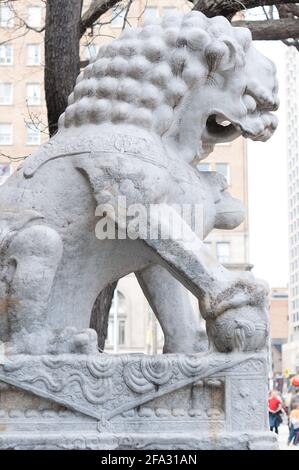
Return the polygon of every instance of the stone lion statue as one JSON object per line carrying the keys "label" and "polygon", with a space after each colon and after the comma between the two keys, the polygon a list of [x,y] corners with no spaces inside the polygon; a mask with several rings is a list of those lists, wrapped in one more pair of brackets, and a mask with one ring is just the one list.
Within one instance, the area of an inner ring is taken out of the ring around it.
{"label": "stone lion statue", "polygon": [[[230,228],[241,223],[240,204],[232,217],[217,209],[224,201],[234,203],[220,181],[199,173],[195,165],[208,154],[218,142],[230,141],[241,135],[262,142],[271,136],[277,125],[276,117],[270,112],[277,109],[277,83],[274,65],[253,47],[250,32],[246,29],[234,27],[223,17],[207,18],[199,12],[170,16],[138,28],[127,28],[119,38],[101,47],[95,61],[87,66],[79,76],[65,113],[59,118],[59,132],[27,159],[0,189],[1,231],[1,274],[2,312],[0,316],[0,338],[10,352],[38,354],[71,351],[89,351],[96,348],[96,333],[88,328],[93,304],[99,292],[109,283],[131,272],[135,272],[164,330],[167,352],[190,352],[199,350],[197,333],[198,325],[185,302],[185,294],[180,293],[180,284],[188,288],[198,299],[201,312],[207,323],[208,335],[213,346],[220,351],[257,349],[264,346],[267,327],[265,304],[266,289],[250,275],[231,273],[214,260],[198,235],[188,224],[184,224],[185,236],[178,240],[171,236],[166,239],[136,236],[127,221],[115,211],[113,222],[119,231],[128,235],[111,239],[99,239],[95,233],[98,217],[97,206],[117,208],[120,197],[124,197],[128,206],[136,204],[153,207],[150,228],[166,227],[170,220],[180,221],[180,216],[171,203],[204,203],[204,236],[218,223]],[[171,308],[164,306],[162,283],[175,294]]]}

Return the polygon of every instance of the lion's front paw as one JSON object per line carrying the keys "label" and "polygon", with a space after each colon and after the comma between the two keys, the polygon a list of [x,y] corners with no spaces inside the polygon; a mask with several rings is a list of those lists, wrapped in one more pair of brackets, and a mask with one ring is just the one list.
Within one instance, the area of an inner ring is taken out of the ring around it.
{"label": "lion's front paw", "polygon": [[267,307],[268,303],[267,298],[268,300],[269,287],[265,281],[255,279],[251,273],[246,272],[242,273],[238,273],[237,277],[233,272],[231,279],[229,279],[225,286],[221,288],[215,293],[207,293],[205,297],[199,301],[199,305],[202,316],[207,320],[214,318],[214,319],[229,309],[235,309],[247,306],[258,306],[261,310]]}
{"label": "lion's front paw", "polygon": [[244,273],[237,277],[223,290],[214,297],[209,299],[205,303],[201,311],[206,321],[207,329],[210,345],[220,352],[243,351],[253,351],[262,349],[266,344],[268,333],[268,286],[262,281],[256,280],[251,273]]}
{"label": "lion's front paw", "polygon": [[268,321],[264,312],[261,312],[258,307],[250,306],[242,306],[244,307],[231,309],[227,310],[215,319],[207,320],[207,332],[210,344],[213,348],[220,352],[247,351],[255,351],[263,349],[265,347],[268,335]]}

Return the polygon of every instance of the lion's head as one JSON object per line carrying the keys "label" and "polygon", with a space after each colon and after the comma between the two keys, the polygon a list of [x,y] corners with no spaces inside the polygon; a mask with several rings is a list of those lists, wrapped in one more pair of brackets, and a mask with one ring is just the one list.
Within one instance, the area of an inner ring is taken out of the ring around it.
{"label": "lion's head", "polygon": [[147,129],[182,148],[186,146],[192,147],[188,160],[199,154],[199,159],[210,151],[215,143],[232,140],[241,134],[256,140],[265,140],[271,136],[277,125],[277,119],[269,112],[277,109],[277,84],[274,65],[254,49],[249,30],[232,26],[224,17],[207,18],[199,12],[192,12],[183,16],[178,14],[148,23],[143,28],[128,28],[115,40],[101,48],[95,61],[87,66],[79,76],[74,91],[69,98],[69,105],[59,121],[60,128],[79,126],[87,123],[100,124],[107,122],[114,124],[130,124]]}

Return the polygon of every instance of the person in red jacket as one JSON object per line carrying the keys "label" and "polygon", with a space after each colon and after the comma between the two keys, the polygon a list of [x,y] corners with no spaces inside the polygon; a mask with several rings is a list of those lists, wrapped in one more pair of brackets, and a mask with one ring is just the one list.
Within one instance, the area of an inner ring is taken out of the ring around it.
{"label": "person in red jacket", "polygon": [[269,393],[268,405],[269,417],[270,431],[274,430],[277,435],[278,433],[278,428],[282,421],[281,415],[282,411],[282,402],[279,396],[278,395],[277,391],[273,390]]}

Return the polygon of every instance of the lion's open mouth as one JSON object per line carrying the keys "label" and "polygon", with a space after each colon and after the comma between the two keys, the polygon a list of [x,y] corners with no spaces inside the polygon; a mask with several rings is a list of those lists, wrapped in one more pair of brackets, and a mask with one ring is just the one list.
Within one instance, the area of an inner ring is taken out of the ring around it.
{"label": "lion's open mouth", "polygon": [[226,118],[220,114],[212,114],[208,119],[206,124],[208,133],[211,135],[215,135],[223,137],[229,137],[234,133],[236,132],[236,126],[230,121]]}
{"label": "lion's open mouth", "polygon": [[242,101],[230,107],[230,103],[218,103],[218,109],[214,109],[206,119],[204,131],[202,132],[201,147],[202,153],[200,158],[203,158],[213,151],[214,146],[218,144],[231,142],[241,136],[258,141],[266,141],[273,135],[278,123],[277,117],[272,112],[278,109],[278,100],[276,96],[268,98],[265,93],[255,93],[246,88],[246,92],[242,97]]}
{"label": "lion's open mouth", "polygon": [[207,120],[206,125],[206,129],[209,135],[215,137],[218,141],[218,139],[223,140],[234,138],[236,137],[236,134],[241,135],[241,130],[239,126],[229,120],[225,116],[218,114],[212,114]]}
{"label": "lion's open mouth", "polygon": [[221,114],[213,114],[208,117],[206,124],[206,135],[211,143],[228,142],[233,140],[241,135],[244,137],[254,140],[266,141],[271,137],[277,126],[277,117],[267,110],[263,111],[256,109],[253,113],[248,113],[246,117],[235,121]]}

